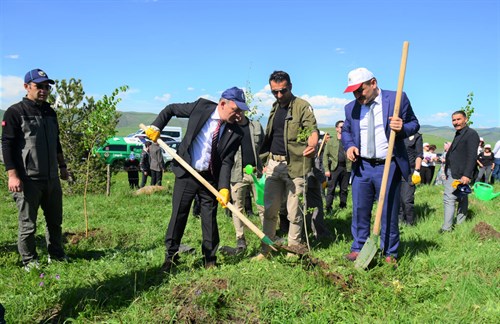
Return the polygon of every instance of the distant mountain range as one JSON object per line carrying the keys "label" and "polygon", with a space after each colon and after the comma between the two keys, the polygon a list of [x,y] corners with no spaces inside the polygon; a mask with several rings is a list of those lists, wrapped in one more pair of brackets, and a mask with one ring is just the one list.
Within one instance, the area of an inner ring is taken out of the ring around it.
{"label": "distant mountain range", "polygon": [[[156,118],[157,114],[153,113],[129,112],[121,112],[122,115],[117,128],[117,135],[123,136],[129,134],[138,130],[139,123],[149,124]],[[425,141],[438,146],[438,152],[441,148],[444,141],[450,141],[453,139],[455,131],[451,126],[441,126],[421,125],[420,132],[423,136]],[[493,128],[475,128],[479,135],[485,139],[485,142],[490,144],[493,146],[500,138],[500,127],[495,127]],[[181,119],[173,118],[169,124],[171,126],[180,126],[185,130],[187,125],[188,119]],[[334,132],[334,125],[324,125],[320,124],[320,129],[330,132]],[[0,110],[0,119],[3,119],[4,110]]]}

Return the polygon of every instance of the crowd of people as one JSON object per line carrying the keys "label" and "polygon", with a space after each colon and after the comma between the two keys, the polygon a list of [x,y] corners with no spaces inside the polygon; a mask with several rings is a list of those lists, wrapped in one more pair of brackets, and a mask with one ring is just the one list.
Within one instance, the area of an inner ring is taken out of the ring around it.
{"label": "crowd of people", "polygon": [[[355,262],[369,236],[373,206],[386,184],[381,224],[380,245],[385,262],[395,264],[399,256],[400,224],[415,225],[416,219],[414,208],[415,190],[417,184],[431,185],[438,166],[435,183],[443,184],[444,221],[439,233],[449,232],[467,218],[468,196],[464,188],[476,181],[500,180],[500,141],[492,148],[469,126],[466,113],[458,110],[452,114],[452,124],[456,132],[452,142],[446,142],[441,157],[436,152],[436,145],[425,143],[419,131],[420,126],[406,93],[402,92],[399,110],[395,113],[396,91],[382,90],[374,74],[366,68],[358,68],[349,72],[345,93],[353,93],[354,99],[345,106],[345,119],[335,122],[335,133],[321,138],[311,103],[294,95],[290,75],[283,71],[274,71],[269,78],[269,88],[275,99],[265,127],[244,115],[249,110],[243,89],[235,87],[225,90],[217,102],[201,98],[193,102],[168,104],[145,131],[151,142],[147,142],[139,160],[133,153],[126,161],[130,188],[144,187],[149,176],[153,185],[161,185],[163,169],[161,149],[157,142],[161,131],[173,117],[189,118],[186,133],[176,153],[208,183],[219,191],[217,197],[189,170],[176,160],[172,161],[172,171],[175,176],[171,213],[165,236],[165,258],[160,270],[169,273],[180,261],[179,251],[189,215],[195,199],[202,228],[202,251],[205,268],[216,267],[220,241],[217,220],[218,204],[225,209],[230,201],[243,214],[249,192],[256,198],[254,178],[244,170],[249,165],[258,177],[265,177],[263,202],[257,206],[264,234],[276,241],[278,229],[286,229],[284,241],[291,247],[303,245],[306,225],[311,223],[312,233],[316,239],[331,238],[331,232],[324,223],[324,216],[333,213],[336,188],[339,187],[339,210],[348,208],[349,185],[351,188],[352,214],[351,230],[353,241],[344,258]],[[46,236],[49,261],[68,261],[61,242],[62,194],[60,180],[68,177],[62,148],[60,143],[57,115],[47,100],[53,81],[39,68],[25,74],[24,87],[27,93],[21,102],[13,105],[5,112],[2,124],[2,153],[8,177],[8,186],[19,210],[18,248],[24,269],[29,270],[39,267],[35,238],[38,209],[42,207],[47,226]],[[233,215],[237,253],[246,250],[245,227],[241,220]],[[257,261],[271,258],[273,254],[269,246],[263,243],[259,254],[252,258]],[[139,187],[139,171],[143,177]],[[385,168],[387,158],[389,167]]]}

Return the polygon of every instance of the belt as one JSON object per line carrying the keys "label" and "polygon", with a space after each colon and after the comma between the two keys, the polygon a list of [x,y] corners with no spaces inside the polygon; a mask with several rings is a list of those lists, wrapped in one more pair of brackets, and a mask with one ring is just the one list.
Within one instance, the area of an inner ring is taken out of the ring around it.
{"label": "belt", "polygon": [[208,170],[206,171],[197,171],[198,174],[202,176],[202,177],[206,179],[210,179],[213,178],[212,172]]}
{"label": "belt", "polygon": [[[366,158],[362,157],[361,159],[373,165],[381,165],[385,164],[386,159],[380,158]],[[393,157],[391,160],[392,161]]]}
{"label": "belt", "polygon": [[286,156],[284,155],[277,155],[270,153],[270,158],[275,161],[278,162],[282,162],[286,161]]}

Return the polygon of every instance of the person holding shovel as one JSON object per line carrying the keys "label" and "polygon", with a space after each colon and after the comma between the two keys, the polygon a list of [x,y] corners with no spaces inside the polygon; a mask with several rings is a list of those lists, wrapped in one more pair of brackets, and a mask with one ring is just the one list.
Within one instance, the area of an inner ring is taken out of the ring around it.
{"label": "person holding shovel", "polygon": [[343,93],[352,92],[355,99],[345,106],[345,119],[341,138],[348,159],[353,162],[352,198],[353,208],[351,231],[354,239],[351,248],[351,253],[347,254],[346,258],[351,261],[355,261],[370,234],[370,224],[372,207],[380,192],[391,130],[396,133],[394,148],[389,171],[385,203],[382,212],[380,243],[386,262],[391,263],[396,262],[400,240],[399,236],[398,215],[400,204],[400,194],[401,176],[408,180],[410,175],[410,164],[405,146],[404,139],[417,133],[420,127],[418,120],[413,111],[409,99],[403,91],[398,117],[394,117],[396,91],[381,90],[373,73],[365,68],[358,68],[348,73],[348,86]]}
{"label": "person holding shovel", "polygon": [[202,251],[206,269],[216,267],[216,254],[220,240],[216,216],[217,212],[217,201],[224,206],[229,202],[230,176],[235,154],[240,146],[243,133],[238,123],[242,118],[243,111],[250,110],[246,104],[244,93],[241,89],[234,87],[224,91],[217,103],[201,98],[194,102],[181,104],[171,104],[166,106],[146,130],[146,134],[152,141],[156,142],[160,135],[160,130],[166,126],[172,117],[189,118],[186,133],[179,146],[177,154],[211,185],[219,190],[221,198],[217,198],[191,173],[176,160],[172,161],[172,168],[175,178],[172,201],[172,214],[167,228],[165,240],[166,252],[165,261],[161,267],[162,272],[169,272],[179,261],[178,251],[185,228],[192,203],[196,194],[199,194],[202,232]]}

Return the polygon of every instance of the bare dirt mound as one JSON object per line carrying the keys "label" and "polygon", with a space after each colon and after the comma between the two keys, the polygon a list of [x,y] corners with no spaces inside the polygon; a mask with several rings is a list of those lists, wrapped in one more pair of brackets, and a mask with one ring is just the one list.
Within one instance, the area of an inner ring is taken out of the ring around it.
{"label": "bare dirt mound", "polygon": [[474,233],[478,234],[480,239],[482,240],[495,239],[500,239],[500,233],[494,229],[491,225],[484,222],[479,222],[473,229],[473,233]]}
{"label": "bare dirt mound", "polygon": [[156,186],[145,186],[135,191],[134,195],[150,195],[156,192],[160,192],[168,190],[168,187],[164,186],[158,186],[154,185]]}

